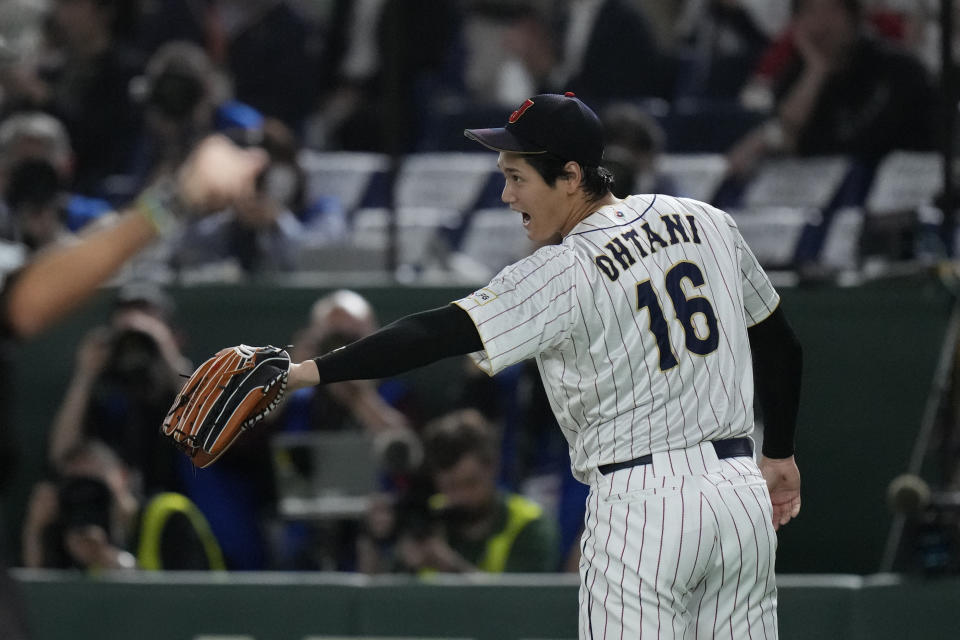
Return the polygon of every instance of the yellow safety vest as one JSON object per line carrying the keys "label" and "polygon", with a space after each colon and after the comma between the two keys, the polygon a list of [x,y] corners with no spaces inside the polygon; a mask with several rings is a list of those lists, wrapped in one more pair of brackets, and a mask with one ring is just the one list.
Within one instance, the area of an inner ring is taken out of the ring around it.
{"label": "yellow safety vest", "polygon": [[494,573],[501,573],[505,571],[508,558],[513,544],[520,533],[528,524],[541,516],[543,512],[541,507],[532,501],[520,495],[510,494],[507,498],[507,518],[506,525],[502,530],[487,541],[485,553],[478,563],[478,568],[484,571]]}
{"label": "yellow safety vest", "polygon": [[168,518],[175,513],[182,513],[187,516],[203,545],[210,569],[221,570],[226,569],[221,549],[206,519],[200,511],[187,497],[177,493],[160,493],[151,499],[144,511],[142,518],[140,539],[137,554],[137,562],[140,569],[159,570],[163,569],[160,555],[162,531]]}

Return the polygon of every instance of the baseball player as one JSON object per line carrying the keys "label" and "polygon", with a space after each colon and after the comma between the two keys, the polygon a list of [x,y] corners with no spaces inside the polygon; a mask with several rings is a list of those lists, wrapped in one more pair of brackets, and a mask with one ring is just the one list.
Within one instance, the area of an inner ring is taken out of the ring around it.
{"label": "baseball player", "polygon": [[[521,360],[535,357],[555,415],[568,441],[575,476],[590,487],[581,551],[580,638],[776,638],[775,530],[800,513],[800,476],[792,454],[801,370],[801,349],[781,310],[778,295],[729,215],[701,202],[652,194],[617,199],[610,193],[611,175],[602,167],[603,133],[595,113],[572,94],[533,96],[515,111],[504,128],[467,130],[465,135],[500,153],[498,163],[506,182],[501,199],[515,211],[529,238],[542,248],[500,272],[487,286],[443,308],[408,316],[353,344],[290,367],[289,388],[349,379],[386,377],[449,356],[468,353],[490,376]],[[765,422],[763,453],[755,463],[752,439],[755,386]]]}

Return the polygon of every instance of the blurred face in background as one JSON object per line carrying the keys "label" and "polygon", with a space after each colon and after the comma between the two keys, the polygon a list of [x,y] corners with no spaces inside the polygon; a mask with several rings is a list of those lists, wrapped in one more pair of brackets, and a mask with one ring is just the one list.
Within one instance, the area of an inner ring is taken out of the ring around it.
{"label": "blurred face in background", "polygon": [[59,199],[53,199],[47,203],[26,205],[16,212],[17,218],[23,241],[31,250],[37,250],[43,247],[54,243],[64,237],[63,210],[64,203]]}
{"label": "blurred face in background", "polygon": [[496,493],[496,471],[495,466],[478,454],[469,453],[465,455],[451,467],[433,472],[437,490],[445,496],[445,509],[456,523],[468,525],[482,519],[490,514],[495,505]]}
{"label": "blurred face in background", "polygon": [[794,17],[794,27],[798,36],[805,38],[825,56],[829,58],[841,57],[847,52],[856,39],[858,30],[858,17],[854,14],[843,0],[798,0]]}
{"label": "blurred face in background", "polygon": [[72,159],[68,154],[58,151],[55,142],[45,138],[29,135],[20,135],[9,144],[0,163],[0,190],[5,190],[11,175],[17,166],[27,161],[45,161],[54,169],[59,179],[64,182],[68,181],[72,174]]}
{"label": "blurred face in background", "polygon": [[95,0],[55,0],[52,7],[53,26],[60,42],[70,50],[84,50],[94,43],[98,43],[109,38],[111,9],[103,6]]}
{"label": "blurred face in background", "polygon": [[64,213],[68,198],[62,179],[53,164],[45,158],[24,156],[9,168],[9,172],[3,181],[3,197],[12,212],[19,239],[31,249],[35,250],[57,241],[68,234]]}

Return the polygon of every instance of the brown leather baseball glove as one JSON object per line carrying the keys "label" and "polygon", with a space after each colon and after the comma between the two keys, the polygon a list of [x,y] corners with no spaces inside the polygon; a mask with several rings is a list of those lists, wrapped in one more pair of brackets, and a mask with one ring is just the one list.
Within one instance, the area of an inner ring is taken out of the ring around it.
{"label": "brown leather baseball glove", "polygon": [[274,346],[256,347],[239,345],[221,350],[201,365],[186,381],[169,410],[161,428],[162,433],[187,454],[196,467],[207,467],[223,454],[243,432],[257,423],[280,402],[283,397],[292,360],[286,350]]}

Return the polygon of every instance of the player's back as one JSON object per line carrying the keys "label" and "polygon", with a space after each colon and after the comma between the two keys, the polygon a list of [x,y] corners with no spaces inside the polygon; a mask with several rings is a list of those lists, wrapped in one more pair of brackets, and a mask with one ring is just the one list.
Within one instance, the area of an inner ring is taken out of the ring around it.
{"label": "player's back", "polygon": [[[558,382],[552,400],[575,452],[574,467],[585,472],[593,465],[629,459],[648,453],[686,447],[699,441],[732,437],[752,431],[752,368],[746,327],[768,316],[777,303],[776,295],[729,215],[700,202],[658,195],[633,196],[587,217],[568,234],[563,244],[575,252],[581,318],[568,344],[540,358],[544,377]],[[749,290],[744,300],[744,282]]]}

